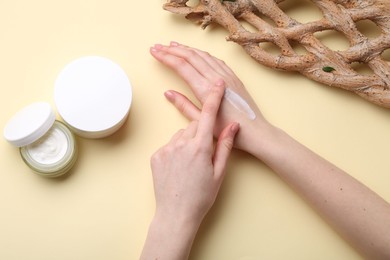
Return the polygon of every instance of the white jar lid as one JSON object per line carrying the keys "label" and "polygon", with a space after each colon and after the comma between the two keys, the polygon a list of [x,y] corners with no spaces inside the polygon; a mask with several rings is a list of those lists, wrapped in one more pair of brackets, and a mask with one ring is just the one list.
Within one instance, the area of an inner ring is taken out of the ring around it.
{"label": "white jar lid", "polygon": [[30,144],[34,142],[44,135],[52,126],[55,120],[55,115],[49,103],[43,102],[36,102],[24,108],[18,112],[9,120],[4,129],[4,136],[7,141],[14,145],[18,147],[22,147]]}
{"label": "white jar lid", "polygon": [[132,87],[126,74],[119,65],[106,58],[94,56],[88,56],[77,59],[66,66],[59,75],[55,83],[54,99],[59,113],[63,119],[72,129],[77,134],[89,138],[99,138],[107,136],[114,132],[125,122],[131,106],[132,98]]}

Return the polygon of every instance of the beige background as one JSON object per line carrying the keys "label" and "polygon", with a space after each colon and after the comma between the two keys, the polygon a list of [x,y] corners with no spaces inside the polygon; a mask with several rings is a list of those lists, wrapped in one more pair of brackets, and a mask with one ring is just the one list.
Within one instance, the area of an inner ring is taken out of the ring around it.
{"label": "beige background", "polygon": [[[46,179],[34,174],[22,161],[16,149],[0,138],[0,260],[124,259],[138,259],[154,209],[153,188],[149,165],[150,155],[168,140],[176,130],[186,126],[187,122],[163,97],[163,91],[172,88],[190,94],[184,83],[173,73],[155,61],[149,54],[149,47],[156,43],[167,43],[174,40],[205,50],[226,61],[243,81],[269,120],[318,153],[350,173],[389,201],[390,197],[390,170],[388,149],[390,141],[390,111],[376,106],[350,93],[315,83],[298,74],[275,71],[256,63],[236,44],[225,41],[226,31],[213,26],[205,30],[181,17],[162,10],[163,1],[104,0],[24,0],[0,1],[0,125],[2,129],[10,117],[21,108],[35,101],[47,101],[53,104],[53,89],[55,78],[63,67],[75,58],[87,55],[100,55],[110,58],[122,66],[133,84],[134,98],[129,119],[125,126],[113,136],[99,140],[78,139],[80,153],[77,164],[68,176],[57,179]],[[198,235],[190,259],[205,260],[304,259],[360,259],[356,252],[345,242],[290,188],[262,163],[241,152],[235,151],[229,163],[228,175],[216,204],[205,221]],[[296,4],[285,6],[290,15],[303,22],[315,19],[319,14],[315,7]],[[329,47],[336,49],[346,48],[346,41],[333,35],[319,34]],[[372,37],[377,33],[363,24],[362,28]]]}

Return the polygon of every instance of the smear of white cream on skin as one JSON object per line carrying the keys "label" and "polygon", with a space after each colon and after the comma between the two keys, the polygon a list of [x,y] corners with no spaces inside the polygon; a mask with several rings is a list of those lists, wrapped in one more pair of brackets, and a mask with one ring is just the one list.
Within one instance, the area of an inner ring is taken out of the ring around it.
{"label": "smear of white cream on skin", "polygon": [[256,114],[255,113],[251,108],[247,102],[239,95],[231,89],[230,88],[226,88],[225,90],[224,97],[234,108],[247,115],[248,119],[253,120],[256,118]]}

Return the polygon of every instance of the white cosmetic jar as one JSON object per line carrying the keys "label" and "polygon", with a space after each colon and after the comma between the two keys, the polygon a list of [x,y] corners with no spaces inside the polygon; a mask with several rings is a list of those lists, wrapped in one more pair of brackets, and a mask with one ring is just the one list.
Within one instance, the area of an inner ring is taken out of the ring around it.
{"label": "white cosmetic jar", "polygon": [[77,147],[74,135],[67,126],[60,122],[55,120],[55,115],[49,103],[43,102],[36,102],[22,109],[11,118],[4,129],[4,136],[6,140],[15,146],[20,148],[20,153],[25,163],[35,172],[46,177],[56,177],[62,175],[70,170],[74,164],[77,158]]}
{"label": "white cosmetic jar", "polygon": [[106,58],[97,56],[86,56],[75,60],[68,64],[60,73],[55,81],[54,99],[58,112],[67,125],[78,135],[87,138],[102,138],[110,135],[117,131],[124,123],[128,116],[132,101],[132,88],[129,80],[126,74],[119,65]]}

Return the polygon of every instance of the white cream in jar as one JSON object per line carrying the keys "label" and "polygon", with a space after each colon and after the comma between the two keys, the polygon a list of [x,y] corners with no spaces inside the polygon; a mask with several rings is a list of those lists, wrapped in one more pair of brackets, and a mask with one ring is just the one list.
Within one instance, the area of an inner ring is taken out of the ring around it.
{"label": "white cream in jar", "polygon": [[38,174],[48,177],[60,176],[70,170],[77,158],[77,148],[74,133],[87,138],[100,138],[108,136],[117,131],[124,123],[128,116],[132,100],[132,87],[126,74],[119,65],[106,58],[95,56],[86,56],[78,59],[70,63],[60,72],[55,83],[54,100],[58,111],[65,123],[55,120],[55,115],[49,103],[37,102],[21,110],[9,121],[4,130],[4,136],[7,141],[20,148],[21,155],[26,164]]}
{"label": "white cream in jar", "polygon": [[64,157],[69,148],[68,138],[64,132],[57,127],[52,127],[45,135],[35,142],[25,147],[25,149],[29,156],[33,159],[38,163],[43,164],[51,164],[55,163],[60,160]]}
{"label": "white cream in jar", "polygon": [[77,158],[77,148],[75,138],[73,134],[67,126],[60,122],[55,120],[55,115],[49,104],[44,102],[37,102],[25,107],[12,117],[4,129],[4,135],[5,139],[15,146],[20,147],[20,153],[24,162],[35,172],[46,177],[56,177],[64,174],[70,170],[74,164]]}

